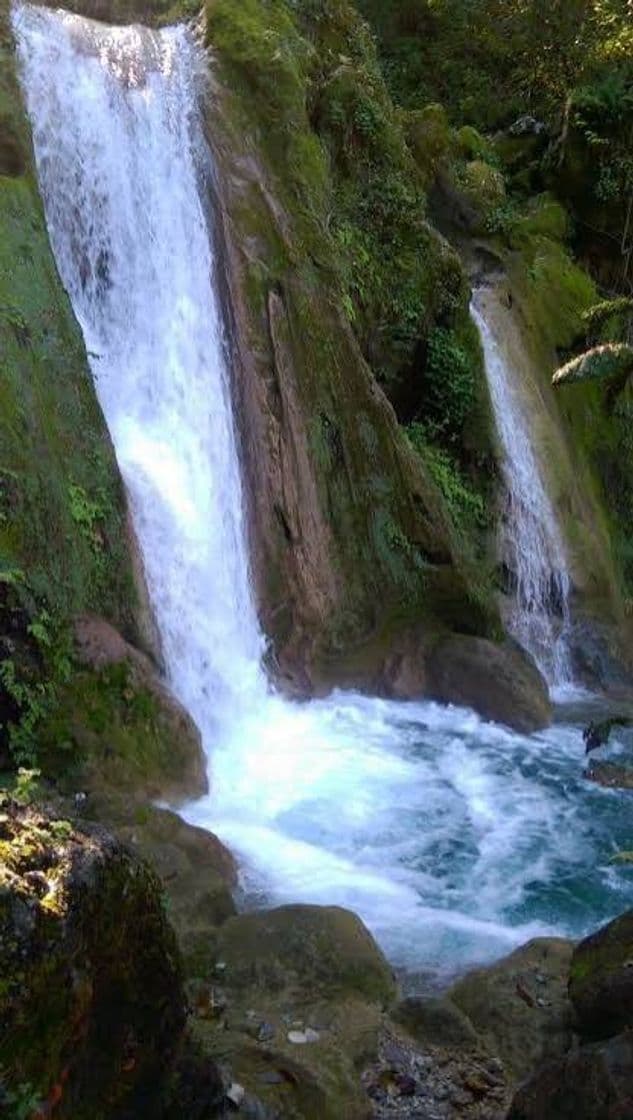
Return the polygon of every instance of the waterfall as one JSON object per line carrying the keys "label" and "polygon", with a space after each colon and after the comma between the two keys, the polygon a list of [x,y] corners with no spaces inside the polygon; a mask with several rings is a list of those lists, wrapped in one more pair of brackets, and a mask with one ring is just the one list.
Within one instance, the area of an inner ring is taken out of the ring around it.
{"label": "waterfall", "polygon": [[171,685],[201,727],[216,731],[229,721],[236,707],[266,693],[259,665],[263,645],[249,583],[242,496],[228,381],[225,342],[215,283],[211,218],[202,205],[210,165],[197,110],[205,75],[200,51],[183,27],[156,33],[139,27],[111,28],[68,14],[22,6],[15,17],[40,181],[55,258],[85,338],[97,390],[128,492]]}
{"label": "waterfall", "polygon": [[501,331],[496,309],[485,288],[474,293],[471,311],[481,338],[490,393],[502,454],[502,470],[505,487],[504,504],[499,530],[499,556],[513,584],[511,606],[506,620],[509,630],[533,657],[550,686],[556,688],[571,683],[572,673],[566,638],[569,619],[570,580],[565,549],[531,429],[533,422],[526,393],[521,391],[520,379],[524,368],[519,347],[513,349],[507,331]]}
{"label": "waterfall", "polygon": [[[244,888],[271,903],[295,901],[349,906],[361,915],[395,963],[414,969],[449,971],[499,955],[537,933],[552,931],[552,915],[564,909],[557,931],[577,933],[616,910],[617,871],[600,857],[615,835],[625,848],[627,818],[614,799],[602,802],[611,815],[600,817],[579,775],[579,729],[560,727],[528,739],[481,721],[474,713],[428,703],[400,704],[345,693],[305,704],[290,704],[270,691],[261,668],[263,645],[250,584],[244,511],[225,342],[217,293],[218,267],[208,204],[211,159],[202,134],[200,105],[207,60],[186,29],[108,28],[66,13],[18,5],[12,13],[48,228],[59,270],[84,335],[94,381],[127,487],[171,687],[198,722],[210,767],[211,795],[186,809],[187,818],[216,832],[240,857]],[[588,891],[596,903],[584,921]]]}

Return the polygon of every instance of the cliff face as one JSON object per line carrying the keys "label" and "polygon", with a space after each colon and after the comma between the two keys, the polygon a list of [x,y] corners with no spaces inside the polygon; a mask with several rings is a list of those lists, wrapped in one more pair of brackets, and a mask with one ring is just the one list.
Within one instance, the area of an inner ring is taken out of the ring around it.
{"label": "cliff face", "polygon": [[[418,173],[381,80],[367,31],[350,4],[327,4],[316,15],[308,5],[277,4],[265,12],[257,5],[215,0],[207,8],[207,40],[213,56],[213,87],[208,108],[208,133],[218,169],[218,192],[235,329],[237,392],[247,493],[251,499],[253,564],[264,626],[283,672],[301,685],[335,678],[374,684],[387,646],[399,646],[404,630],[417,625],[427,637],[459,625],[479,634],[494,626],[494,611],[461,553],[448,510],[422,459],[413,452],[386,393],[403,419],[408,407],[402,387],[407,377],[420,407],[422,373],[416,366],[432,325],[441,320],[467,335],[476,377],[481,378],[481,361],[467,316],[467,286],[457,256],[425,220]],[[413,317],[406,327],[400,317],[406,305]],[[397,192],[410,191],[403,203]]]}

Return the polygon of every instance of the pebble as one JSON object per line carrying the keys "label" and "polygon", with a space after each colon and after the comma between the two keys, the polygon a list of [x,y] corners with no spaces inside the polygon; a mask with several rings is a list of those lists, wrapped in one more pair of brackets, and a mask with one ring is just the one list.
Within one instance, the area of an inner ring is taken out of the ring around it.
{"label": "pebble", "polygon": [[226,1098],[238,1109],[243,1102],[245,1097],[245,1088],[238,1083],[232,1083],[226,1093]]}
{"label": "pebble", "polygon": [[289,1042],[298,1045],[302,1045],[319,1042],[320,1034],[311,1028],[307,1028],[304,1030],[291,1030],[287,1036]]}

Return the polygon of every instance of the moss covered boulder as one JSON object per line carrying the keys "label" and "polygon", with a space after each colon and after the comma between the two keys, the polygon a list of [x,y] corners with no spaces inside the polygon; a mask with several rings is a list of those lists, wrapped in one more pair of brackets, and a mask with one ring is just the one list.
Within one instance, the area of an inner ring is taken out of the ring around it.
{"label": "moss covered boulder", "polygon": [[605,1038],[633,1025],[633,911],[628,911],[584,940],[576,947],[571,962],[569,988],[569,994],[577,1014],[582,1033],[590,1037]]}
{"label": "moss covered boulder", "polygon": [[150,864],[159,877],[163,886],[169,919],[176,931],[187,975],[200,977],[207,975],[214,960],[217,927],[237,913],[232,892],[237,887],[238,871],[234,857],[213,833],[189,824],[173,811],[148,804],[127,794],[97,791],[91,793],[80,805],[82,819],[97,821],[106,825],[118,839]]}
{"label": "moss covered boulder", "polygon": [[528,733],[547,726],[551,720],[551,706],[546,684],[531,658],[519,647],[513,643],[497,644],[477,637],[454,635],[441,641],[431,653],[428,666],[429,694],[441,701],[473,708],[485,718],[505,724],[519,731]]}
{"label": "moss covered boulder", "polygon": [[37,1115],[86,1120],[161,1115],[160,1098],[183,1032],[185,1013],[179,954],[164,912],[160,884],[152,872],[101,830],[77,833],[67,821],[49,819],[6,800],[0,809],[0,1064],[4,1097],[16,1107],[28,1093],[30,1105],[14,1115]]}
{"label": "moss covered boulder", "polygon": [[122,638],[118,631],[103,619],[92,616],[81,616],[74,622],[74,666],[65,683],[59,688],[56,703],[39,728],[38,753],[40,764],[47,776],[65,776],[76,788],[106,790],[124,789],[130,794],[164,798],[172,802],[180,802],[204,794],[208,787],[205,759],[198,730],[192,719],[172,694],[149,658]]}
{"label": "moss covered boulder", "polygon": [[572,1041],[572,1011],[567,995],[568,970],[573,948],[572,943],[562,939],[543,938],[533,940],[491,966],[473,971],[455,984],[448,993],[451,1000],[468,1018],[492,1053],[497,1054],[516,1081],[531,1073],[540,1060],[566,1052]]}
{"label": "moss covered boulder", "polygon": [[395,996],[395,981],[390,967],[368,931],[357,916],[343,908],[293,905],[233,918],[222,927],[218,943],[218,954],[225,968],[226,983],[233,989],[263,990],[276,995],[283,992],[305,999],[354,995],[381,1005],[389,1004]]}

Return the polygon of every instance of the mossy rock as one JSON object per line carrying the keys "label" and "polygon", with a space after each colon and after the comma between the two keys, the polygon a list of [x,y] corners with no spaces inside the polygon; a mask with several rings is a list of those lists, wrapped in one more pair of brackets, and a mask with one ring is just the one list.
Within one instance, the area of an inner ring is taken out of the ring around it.
{"label": "mossy rock", "polygon": [[54,821],[6,801],[0,812],[0,1062],[5,1094],[16,1101],[29,1089],[32,1112],[77,1120],[112,1120],[116,1117],[160,1114],[161,1095],[184,1029],[185,1011],[180,961],[174,937],[165,917],[160,886],[155,875],[104,832],[77,833],[67,821]]}
{"label": "mossy rock", "polygon": [[633,1026],[633,911],[628,911],[581,942],[576,948],[572,957],[570,971],[569,994],[576,1011],[582,1033],[590,1037],[605,1038]]}
{"label": "mossy rock", "polygon": [[574,944],[563,939],[539,938],[528,943],[491,966],[473,971],[455,984],[447,994],[451,1000],[468,1018],[491,1052],[497,1054],[517,1081],[530,1074],[538,1062],[566,1051],[571,1043],[573,1017],[567,995],[567,981]]}
{"label": "mossy rock", "polygon": [[57,704],[43,719],[38,730],[38,759],[46,777],[66,778],[74,788],[101,791],[123,789],[133,796],[142,793],[147,797],[160,797],[176,803],[204,794],[208,787],[206,764],[199,731],[190,716],[170,692],[148,657],[125,641],[117,631],[104,620],[91,616],[82,616],[74,622],[77,664],[66,683],[58,689]]}
{"label": "mossy rock", "polygon": [[272,993],[278,998],[281,992],[292,998],[308,1000],[354,997],[386,1006],[393,1001],[396,989],[392,971],[370,934],[357,916],[343,908],[302,905],[291,905],[264,912],[241,915],[226,922],[220,930],[217,949],[227,987],[234,991],[247,990],[252,1001],[255,991]]}
{"label": "mossy rock", "polygon": [[441,104],[432,104],[418,110],[410,110],[403,113],[402,120],[406,142],[422,174],[424,183],[427,188],[432,184],[440,164],[449,153],[451,141],[450,124],[445,110]]}
{"label": "mossy rock", "polygon": [[0,120],[2,173],[0,177],[0,479],[12,482],[0,487],[0,572],[21,571],[35,597],[62,616],[89,608],[107,614],[130,635],[135,635],[136,594],[129,555],[125,497],[108,432],[95,395],[82,337],[55,267],[37,186],[29,130],[19,90],[13,45],[8,23],[8,4],[0,3]]}
{"label": "mossy rock", "polygon": [[207,977],[212,974],[217,928],[237,912],[232,892],[237,886],[238,869],[234,857],[214,834],[188,823],[175,813],[121,793],[104,793],[97,789],[80,806],[81,820],[95,821],[106,826],[123,843],[151,866],[160,879],[165,893],[166,911],[177,935],[186,973],[190,977]]}

